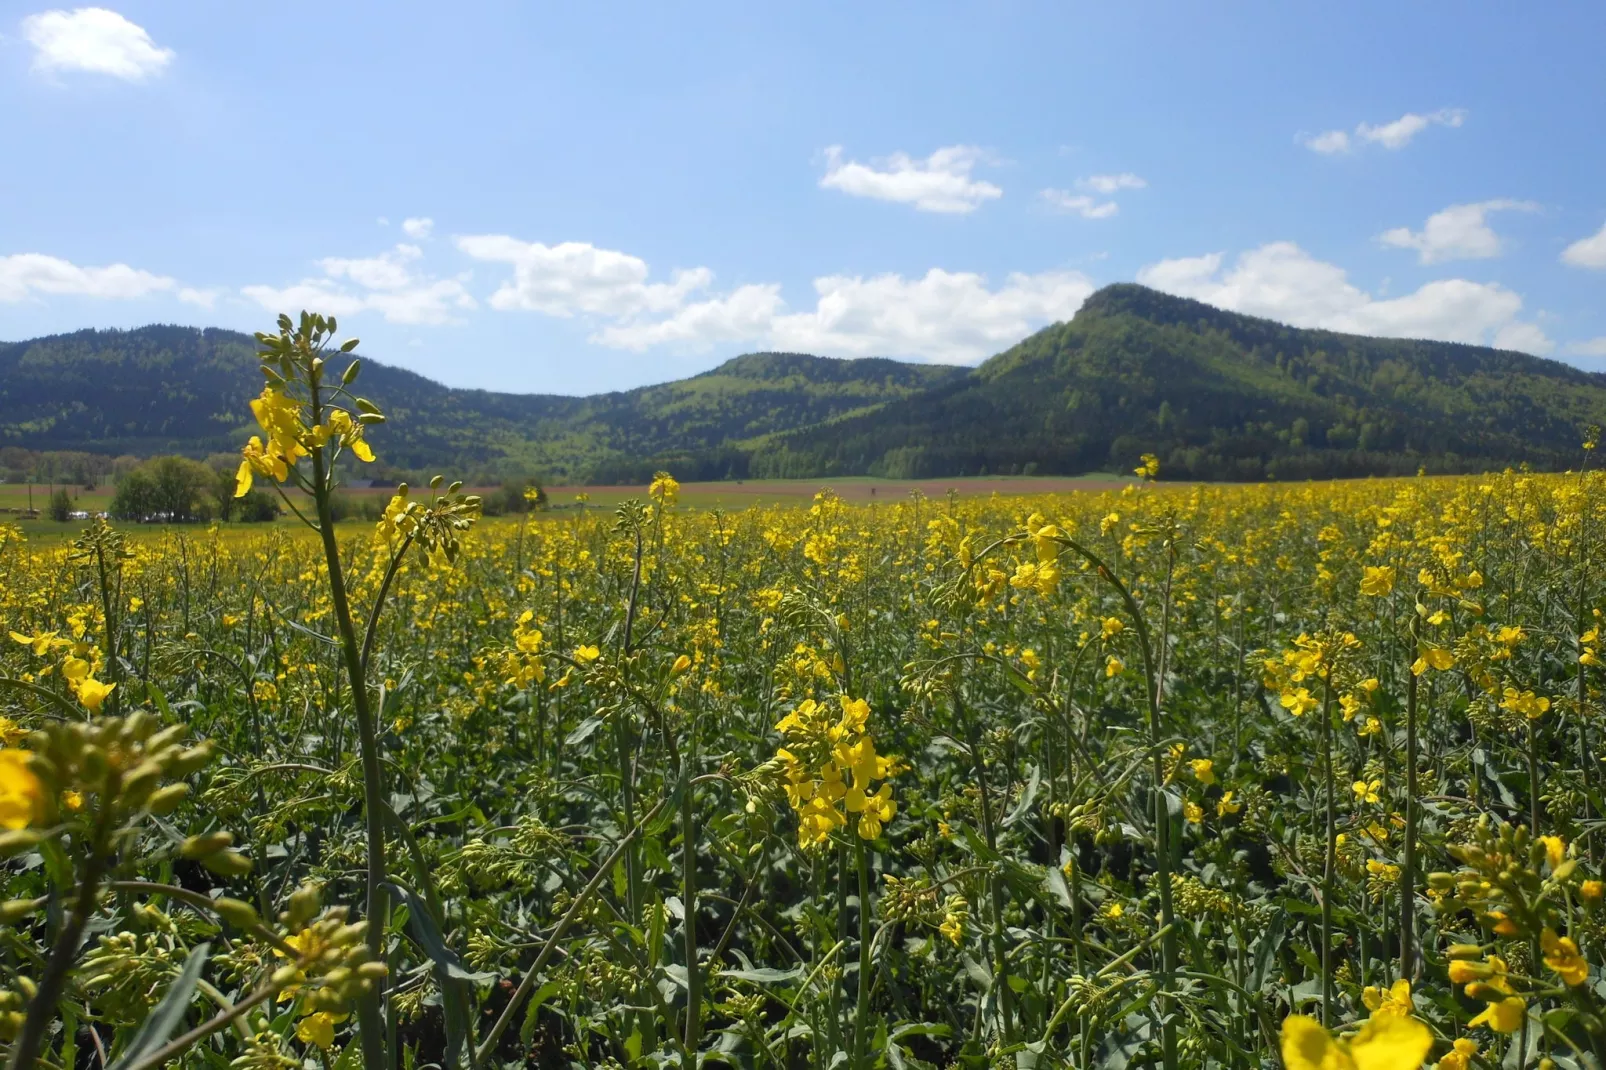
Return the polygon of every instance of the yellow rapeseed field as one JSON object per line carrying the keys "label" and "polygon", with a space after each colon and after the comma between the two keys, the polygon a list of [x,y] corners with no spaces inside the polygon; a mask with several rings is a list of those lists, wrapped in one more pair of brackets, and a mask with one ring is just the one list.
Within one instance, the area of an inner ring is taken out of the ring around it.
{"label": "yellow rapeseed field", "polygon": [[367,1067],[1263,1067],[1314,1070],[1606,1065],[1600,663],[1606,477],[1579,473],[1223,487],[1143,485],[1112,493],[848,505],[824,489],[808,507],[688,512],[667,473],[615,512],[478,523],[478,501],[449,486],[397,494],[377,529],[337,532],[326,511],[339,454],[371,458],[361,432],[381,414],[332,368],[334,323],[308,316],[263,338],[267,379],[239,481],[303,487],[310,531],[202,530],[133,540],[101,523],[68,547],[38,547],[0,526],[0,851],[9,858],[0,921],[0,1028],[13,1066]]}

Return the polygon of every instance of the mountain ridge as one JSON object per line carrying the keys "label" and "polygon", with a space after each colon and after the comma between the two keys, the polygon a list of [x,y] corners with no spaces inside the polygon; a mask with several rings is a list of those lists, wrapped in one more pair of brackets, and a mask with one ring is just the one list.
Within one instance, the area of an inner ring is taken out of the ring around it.
{"label": "mountain ridge", "polygon": [[[540,475],[565,481],[636,482],[660,466],[688,479],[865,474],[889,478],[1018,473],[1065,474],[1130,467],[1145,452],[1159,455],[1164,477],[1206,479],[1257,479],[1477,470],[1526,463],[1542,469],[1575,466],[1583,427],[1606,422],[1606,376],[1528,354],[1455,343],[1378,338],[1288,326],[1130,284],[1116,284],[1091,295],[1072,319],[1045,327],[974,368],[873,358],[841,359],[777,352],[745,353],[688,378],[597,395],[515,394],[452,388],[380,361],[367,360],[362,386],[391,418],[374,438],[382,460],[395,469]],[[0,447],[205,455],[233,451],[249,432],[246,403],[260,388],[253,340],[237,332],[157,325],[128,331],[84,331],[0,346]]]}

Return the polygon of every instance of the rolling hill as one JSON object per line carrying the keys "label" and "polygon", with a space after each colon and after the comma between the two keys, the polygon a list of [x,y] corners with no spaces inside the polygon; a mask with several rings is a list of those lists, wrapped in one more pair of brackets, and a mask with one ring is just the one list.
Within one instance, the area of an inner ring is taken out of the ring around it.
{"label": "rolling hill", "polygon": [[1577,466],[1583,428],[1606,422],[1606,376],[1526,354],[1451,343],[1375,338],[1295,328],[1123,283],[1094,293],[1070,322],[1050,326],[979,366],[971,376],[883,406],[870,417],[852,416],[770,439],[752,458],[754,474],[864,472],[889,477],[1018,472],[1069,473],[1131,466],[1145,451],[1160,455],[1164,477],[1206,479],[1303,478],[1439,471],[1473,471],[1524,463],[1548,470]]}
{"label": "rolling hill", "polygon": [[[402,369],[366,358],[361,389],[384,408],[390,421],[370,435],[386,464],[401,470],[435,469],[490,475],[540,473],[554,479],[610,478],[611,469],[634,479],[642,458],[666,457],[709,467],[746,457],[731,444],[839,418],[964,377],[967,369],[875,359],[844,361],[797,354],[758,353],[737,357],[703,374],[664,384],[580,398],[453,389]],[[262,389],[254,339],[233,331],[152,325],[129,331],[89,330],[17,343],[0,343],[0,447],[123,454],[181,453],[195,456],[236,451],[250,432],[247,402]]]}
{"label": "rolling hill", "polygon": [[[438,469],[479,477],[539,473],[550,479],[636,482],[663,466],[688,479],[866,474],[889,478],[1016,473],[1062,474],[1130,467],[1143,452],[1161,456],[1163,477],[1249,480],[1490,469],[1524,462],[1542,470],[1577,466],[1582,428],[1606,422],[1606,376],[1520,353],[1449,343],[1374,338],[1295,328],[1121,283],[1094,293],[1072,320],[1046,328],[973,369],[875,359],[839,360],[796,354],[758,353],[737,357],[702,375],[649,387],[579,398],[452,389],[410,372],[368,360],[362,388],[391,415],[374,444],[395,471]],[[0,447],[143,454],[232,452],[246,435],[246,401],[260,389],[253,340],[229,331],[155,326],[129,331],[86,331],[0,346]]]}

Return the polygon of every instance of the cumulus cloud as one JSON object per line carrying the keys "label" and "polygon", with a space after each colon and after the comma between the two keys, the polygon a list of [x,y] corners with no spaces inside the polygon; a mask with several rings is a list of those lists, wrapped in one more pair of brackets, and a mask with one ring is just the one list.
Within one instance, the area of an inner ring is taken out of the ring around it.
{"label": "cumulus cloud", "polygon": [[1577,355],[1593,357],[1606,358],[1606,335],[1573,343],[1567,347],[1567,352]]}
{"label": "cumulus cloud", "polygon": [[306,308],[340,316],[369,311],[377,312],[392,323],[437,325],[450,322],[456,312],[477,308],[477,303],[459,278],[437,278],[421,273],[416,264],[423,254],[419,246],[403,243],[376,256],[365,258],[327,257],[317,261],[324,274],[282,287],[254,285],[243,287],[240,293],[269,311],[282,312]]}
{"label": "cumulus cloud", "polygon": [[1487,223],[1487,216],[1494,211],[1536,211],[1538,206],[1532,202],[1503,199],[1451,206],[1430,216],[1422,230],[1415,232],[1406,227],[1395,228],[1383,233],[1379,239],[1383,244],[1395,247],[1417,249],[1420,263],[1429,264],[1452,260],[1496,257],[1502,252],[1502,241]]}
{"label": "cumulus cloud", "polygon": [[1346,131],[1340,130],[1330,130],[1304,139],[1304,144],[1313,151],[1323,154],[1336,154],[1348,152],[1351,146],[1350,137]]}
{"label": "cumulus cloud", "polygon": [[1554,345],[1537,326],[1517,319],[1522,309],[1522,297],[1499,284],[1450,279],[1431,282],[1410,294],[1388,299],[1377,298],[1352,284],[1342,267],[1315,259],[1293,242],[1274,242],[1240,254],[1228,268],[1221,253],[1165,260],[1139,270],[1138,282],[1234,311],[1271,318],[1294,325],[1378,336],[1422,338],[1514,348],[1536,353],[1548,353]]}
{"label": "cumulus cloud", "polygon": [[704,267],[674,272],[671,283],[648,282],[649,268],[644,260],[623,252],[598,248],[590,243],[566,242],[550,246],[502,235],[474,235],[458,238],[458,248],[473,259],[510,264],[515,272],[490,298],[491,307],[504,310],[524,309],[561,317],[588,314],[624,319],[650,313],[664,313],[680,308],[690,295],[706,288],[712,281],[712,272]]}
{"label": "cumulus cloud", "polygon": [[50,10],[24,18],[21,24],[22,34],[35,50],[33,65],[37,71],[84,71],[103,74],[131,81],[138,81],[159,72],[171,62],[175,52],[156,45],[147,31],[116,12],[103,8],[89,7],[70,10]]}
{"label": "cumulus cloud", "polygon": [[1119,210],[1119,204],[1113,200],[1101,201],[1090,195],[1073,193],[1067,190],[1049,188],[1041,191],[1039,196],[1052,209],[1062,213],[1079,215],[1086,219],[1102,219],[1114,216]]}
{"label": "cumulus cloud", "polygon": [[1118,214],[1119,206],[1115,200],[1102,199],[1120,191],[1146,188],[1147,182],[1138,175],[1131,173],[1093,175],[1076,181],[1076,188],[1101,196],[1052,188],[1041,190],[1038,196],[1053,210],[1061,213],[1078,215],[1085,219],[1106,219]]}
{"label": "cumulus cloud", "polygon": [[884,355],[958,362],[981,360],[1049,322],[1070,317],[1094,287],[1077,272],[1015,273],[993,288],[982,275],[931,269],[923,277],[833,275],[815,279],[813,308],[791,310],[775,283],[747,284],[723,293],[713,291],[713,272],[703,267],[675,271],[668,282],[652,282],[647,262],[630,254],[574,242],[549,246],[501,235],[459,237],[458,248],[473,258],[512,265],[513,275],[491,296],[490,305],[501,310],[527,310],[560,317],[585,317],[597,323],[590,340],[609,347],[639,351],[666,344],[696,348],[718,342],[741,343],[843,356]]}
{"label": "cumulus cloud", "polygon": [[1328,155],[1346,153],[1359,144],[1377,144],[1392,150],[1403,148],[1418,134],[1430,126],[1437,125],[1454,128],[1463,125],[1467,112],[1458,108],[1446,108],[1428,113],[1407,113],[1394,121],[1377,125],[1361,122],[1355,128],[1353,137],[1347,131],[1335,129],[1300,138],[1301,142],[1312,151]]}
{"label": "cumulus cloud", "polygon": [[407,236],[417,240],[427,239],[431,235],[434,223],[431,217],[414,217],[405,219],[402,224],[402,229]]}
{"label": "cumulus cloud", "polygon": [[986,155],[977,147],[958,145],[939,149],[924,159],[915,159],[901,152],[868,165],[843,159],[841,145],[826,148],[827,171],[818,184],[823,188],[835,189],[850,195],[913,205],[918,210],[940,213],[961,214],[972,212],[986,201],[1001,197],[1003,192],[999,186],[970,176],[973,169]]}
{"label": "cumulus cloud", "polygon": [[1567,246],[1561,256],[1562,261],[1572,266],[1597,269],[1606,268],[1606,224],[1601,229],[1591,236],[1579,240]]}
{"label": "cumulus cloud", "polygon": [[1076,272],[1011,273],[998,288],[990,288],[982,274],[931,269],[921,277],[908,279],[892,273],[872,277],[831,276],[815,279],[815,309],[776,317],[768,340],[777,348],[843,355],[915,356],[944,362],[973,363],[985,359],[1046,324],[1071,318],[1094,288],[1090,280]]}
{"label": "cumulus cloud", "polygon": [[57,295],[115,299],[131,299],[174,290],[178,283],[172,278],[158,275],[120,263],[99,267],[81,267],[61,258],[35,253],[0,256],[0,302],[18,302],[46,295]]}
{"label": "cumulus cloud", "polygon": [[1079,180],[1077,184],[1080,188],[1088,189],[1101,194],[1109,195],[1122,190],[1133,190],[1146,188],[1147,181],[1133,173],[1095,175]]}

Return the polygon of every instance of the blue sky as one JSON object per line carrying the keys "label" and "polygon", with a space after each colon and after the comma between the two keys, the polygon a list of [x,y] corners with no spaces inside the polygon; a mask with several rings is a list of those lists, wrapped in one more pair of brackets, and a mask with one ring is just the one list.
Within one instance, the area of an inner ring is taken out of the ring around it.
{"label": "blue sky", "polygon": [[0,19],[0,339],[161,321],[262,330],[279,310],[332,310],[368,354],[461,386],[572,393],[619,389],[695,373],[737,353],[766,348],[974,363],[1075,310],[1098,285],[1132,280],[1306,326],[1494,344],[1606,367],[1606,63],[1606,4],[651,4],[122,2],[110,9],[53,8],[12,0]]}

